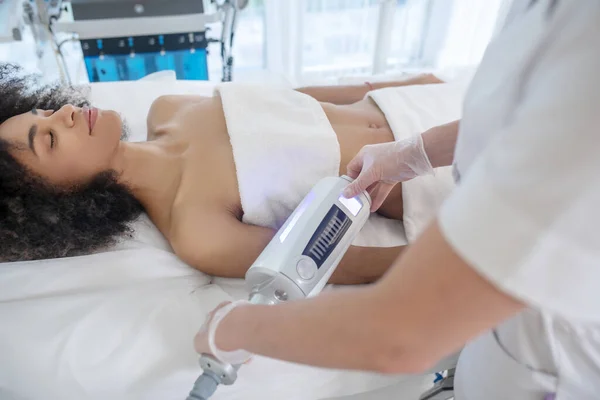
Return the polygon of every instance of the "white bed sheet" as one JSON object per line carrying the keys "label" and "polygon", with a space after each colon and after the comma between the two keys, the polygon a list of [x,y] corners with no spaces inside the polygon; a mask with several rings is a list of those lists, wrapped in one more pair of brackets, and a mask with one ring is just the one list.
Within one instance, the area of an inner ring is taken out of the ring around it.
{"label": "white bed sheet", "polygon": [[[0,264],[0,319],[4,322],[0,328],[0,398],[4,400],[29,399],[183,399],[200,371],[192,346],[192,339],[207,313],[222,301],[246,297],[242,280],[220,280],[211,283],[211,278],[187,266],[171,253],[164,241],[143,218],[134,240],[125,242],[116,250],[88,256],[66,259]],[[321,399],[365,392],[407,380],[411,386],[425,387],[431,379],[420,377],[393,377],[367,373],[327,370],[297,365],[259,357],[241,370],[239,379],[234,386],[220,388],[214,399]]]}
{"label": "white bed sheet", "polygon": [[[245,296],[241,282],[219,280],[214,282],[207,276],[190,268],[173,255],[168,244],[148,219],[144,216],[136,224],[136,236],[109,251],[76,258],[0,264],[0,400],[42,399],[184,399],[200,371],[192,345],[192,338],[209,311],[222,301]],[[367,373],[327,370],[291,364],[258,357],[253,363],[241,369],[239,378],[234,386],[221,388],[213,399],[291,399],[322,399],[366,392],[404,381],[410,381],[411,386],[427,387],[431,379],[424,377],[393,377]],[[211,94],[213,85],[199,82],[169,82],[159,81],[94,85],[91,98],[97,106],[120,109],[131,124],[133,140],[144,140],[146,119],[138,116],[146,112],[154,98],[165,93]]]}
{"label": "white bed sheet", "polygon": [[[193,336],[207,312],[222,301],[232,298],[217,285],[210,284],[207,277],[185,266],[170,253],[163,250],[146,248],[125,250],[54,262],[6,264],[2,266],[0,313],[4,322],[0,334],[0,396],[3,400],[20,399],[183,399],[200,371],[191,345]],[[262,399],[266,398],[315,399],[361,392],[384,386],[398,379],[367,374],[315,369],[258,357],[254,362],[242,369],[236,385],[222,388],[213,399]]]}

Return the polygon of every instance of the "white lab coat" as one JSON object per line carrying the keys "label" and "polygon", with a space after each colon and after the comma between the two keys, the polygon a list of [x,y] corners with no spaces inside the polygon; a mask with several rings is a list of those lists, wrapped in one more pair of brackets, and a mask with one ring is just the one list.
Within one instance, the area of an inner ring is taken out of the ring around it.
{"label": "white lab coat", "polygon": [[441,209],[439,221],[442,233],[461,257],[498,288],[527,304],[528,309],[467,345],[461,355],[455,380],[456,400],[543,400],[548,393],[556,393],[556,400],[577,400],[600,399],[600,224],[600,0],[516,0],[504,28],[490,46],[466,96],[455,160],[455,170],[459,185]]}

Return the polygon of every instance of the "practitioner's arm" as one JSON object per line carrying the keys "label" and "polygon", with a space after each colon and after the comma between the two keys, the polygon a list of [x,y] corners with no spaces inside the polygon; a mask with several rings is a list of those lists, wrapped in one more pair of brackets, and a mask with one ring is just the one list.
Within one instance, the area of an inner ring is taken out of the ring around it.
{"label": "practitioner's arm", "polygon": [[448,166],[452,165],[454,156],[454,152],[459,130],[460,120],[458,120],[443,125],[437,126],[426,131],[421,135],[425,151],[433,168]]}
{"label": "practitioner's arm", "polygon": [[[377,284],[356,288],[345,288],[323,293],[313,298],[274,306],[243,306],[235,309],[223,319],[217,330],[216,346],[225,351],[242,349],[269,357],[322,367],[380,371],[387,373],[422,373],[443,357],[456,351],[466,342],[518,312],[523,306],[520,302],[499,290],[462,259],[447,242],[437,224],[433,224],[394,264],[388,274]],[[196,349],[201,352],[209,351],[206,331],[201,331],[196,338]]]}
{"label": "practitioner's arm", "polygon": [[[296,89],[296,90],[309,95],[319,101],[341,105],[352,104],[357,102],[363,99],[367,92],[371,90],[368,84],[364,83],[359,85],[322,86],[305,87]],[[390,87],[443,83],[440,79],[431,74],[423,74],[402,80],[387,82],[382,82],[370,83],[374,90]]]}

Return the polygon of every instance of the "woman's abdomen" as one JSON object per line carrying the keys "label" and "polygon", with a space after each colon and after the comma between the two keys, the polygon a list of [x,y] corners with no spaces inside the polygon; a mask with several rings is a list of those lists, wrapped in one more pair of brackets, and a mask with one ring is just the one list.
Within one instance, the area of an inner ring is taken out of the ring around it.
{"label": "woman's abdomen", "polygon": [[[368,145],[394,141],[394,135],[383,113],[371,99],[368,98],[357,103],[347,106],[337,106],[330,104],[323,104],[323,108],[337,136],[340,148],[340,158],[339,175],[346,174],[348,164],[364,146]],[[396,185],[378,211],[383,216],[394,219],[402,219],[403,213],[402,185]]]}
{"label": "woman's abdomen", "polygon": [[362,148],[366,145],[393,141],[394,137],[385,117],[376,104],[369,99],[366,99],[352,105],[340,106],[334,105],[327,103],[322,103],[323,108],[337,136],[340,147],[340,175],[345,174],[347,165]]}

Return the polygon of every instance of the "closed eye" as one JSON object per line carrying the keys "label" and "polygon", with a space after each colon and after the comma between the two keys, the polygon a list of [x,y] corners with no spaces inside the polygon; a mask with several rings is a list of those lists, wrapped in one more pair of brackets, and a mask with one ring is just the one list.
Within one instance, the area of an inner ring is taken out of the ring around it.
{"label": "closed eye", "polygon": [[50,147],[53,148],[55,143],[55,138],[54,133],[50,131],[49,136],[50,134]]}

